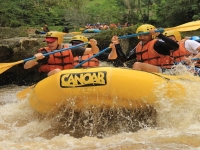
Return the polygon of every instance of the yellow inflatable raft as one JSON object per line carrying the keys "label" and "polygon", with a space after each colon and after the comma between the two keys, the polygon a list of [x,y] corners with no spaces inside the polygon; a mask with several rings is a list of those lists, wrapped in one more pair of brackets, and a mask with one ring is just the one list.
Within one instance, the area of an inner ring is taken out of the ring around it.
{"label": "yellow inflatable raft", "polygon": [[185,94],[185,89],[180,83],[175,81],[183,80],[181,77],[164,75],[133,70],[129,69],[109,67],[97,67],[99,68],[81,69],[76,69],[64,70],[37,83],[30,95],[29,99],[31,106],[35,109],[40,113],[45,114],[49,114],[54,113],[60,109],[64,107],[76,109],[80,110],[85,108],[92,107],[107,107],[111,108],[120,107],[124,107],[128,109],[144,108],[147,105],[155,105],[157,100],[158,89],[157,89],[159,85],[165,85],[164,96],[172,97],[177,96],[183,97]]}

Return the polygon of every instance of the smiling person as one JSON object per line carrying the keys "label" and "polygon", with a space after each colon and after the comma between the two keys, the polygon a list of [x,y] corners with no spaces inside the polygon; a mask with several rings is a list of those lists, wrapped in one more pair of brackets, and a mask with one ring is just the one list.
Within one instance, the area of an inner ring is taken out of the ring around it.
{"label": "smiling person", "polygon": [[46,25],[45,24],[43,28],[42,28],[44,32],[49,32],[50,31],[47,24]]}
{"label": "smiling person", "polygon": [[61,52],[57,52],[53,54],[47,55],[49,56],[44,56],[43,54],[54,51],[55,50],[59,50],[64,48],[68,48],[68,45],[66,44],[62,45],[63,41],[64,34],[61,32],[48,32],[46,35],[44,42],[48,43],[47,44],[47,47],[44,47],[39,49],[37,54],[33,55],[37,58],[35,60],[31,60],[26,62],[24,65],[24,69],[28,69],[34,66],[39,64],[39,71],[42,75],[43,78],[54,74],[62,70],[66,69],[70,69],[74,68],[74,57],[78,56],[82,56],[86,54],[94,54],[99,52],[99,48],[97,46],[97,41],[94,39],[90,39],[89,43],[91,46],[91,48],[79,47],[67,50],[65,50]]}
{"label": "smiling person", "polygon": [[139,26],[136,31],[136,33],[140,33],[149,32],[149,34],[139,35],[138,38],[141,41],[136,45],[137,46],[128,53],[130,54],[124,55],[120,46],[120,44],[116,44],[117,56],[117,58],[124,62],[128,61],[132,59],[136,59],[138,61],[133,64],[132,69],[140,70],[150,72],[155,72],[162,73],[166,71],[168,69],[170,69],[173,64],[173,60],[170,56],[170,54],[171,50],[175,50],[179,48],[179,45],[173,40],[169,38],[158,32],[155,32],[156,28],[152,25],[148,24],[144,24],[144,25]]}

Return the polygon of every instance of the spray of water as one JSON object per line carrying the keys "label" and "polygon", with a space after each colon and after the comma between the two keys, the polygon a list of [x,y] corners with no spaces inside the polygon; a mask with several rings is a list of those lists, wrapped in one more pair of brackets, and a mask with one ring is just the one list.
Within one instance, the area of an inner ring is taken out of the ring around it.
{"label": "spray of water", "polygon": [[[1,99],[5,101],[0,105],[0,131],[1,135],[0,140],[0,148],[19,149],[73,149],[73,150],[77,149],[81,150],[86,149],[156,149],[198,149],[200,146],[200,100],[199,102],[200,94],[199,77],[195,76],[183,66],[180,65],[176,67],[183,67],[182,69],[175,68],[180,76],[180,80],[176,80],[165,81],[161,83],[154,83],[158,85],[155,91],[157,98],[157,103],[153,106],[146,106],[148,108],[131,110],[124,108],[108,108],[104,107],[98,108],[85,108],[81,111],[69,108],[67,106],[61,109],[58,114],[54,114],[54,116],[42,116],[32,109],[27,100],[17,101],[12,91],[9,95],[9,87],[5,89],[7,94],[3,95],[4,91],[0,92]],[[181,84],[183,89],[183,94],[167,96],[165,90],[170,88],[172,91],[176,89],[179,94],[181,89],[179,89],[174,85]],[[112,100],[117,102],[117,96]],[[88,101],[85,96],[83,100]],[[73,106],[73,99],[71,99],[71,103]]]}

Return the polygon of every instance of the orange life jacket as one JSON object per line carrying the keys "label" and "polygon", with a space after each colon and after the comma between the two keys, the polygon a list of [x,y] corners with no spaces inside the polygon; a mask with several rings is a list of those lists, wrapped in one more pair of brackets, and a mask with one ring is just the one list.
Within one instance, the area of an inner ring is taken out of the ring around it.
{"label": "orange life jacket", "polygon": [[[68,50],[64,50],[66,51],[59,52],[52,54],[49,55],[48,63],[40,66],[39,71],[40,72],[50,72],[52,70],[57,69],[57,68],[62,70],[67,69],[72,69],[74,67],[73,62],[74,64],[74,59],[71,51],[70,49]],[[51,51],[48,47],[43,47],[45,48],[41,48],[37,51],[40,52],[44,49],[48,52],[52,52]],[[64,45],[64,48],[68,48],[68,45]]]}
{"label": "orange life jacket", "polygon": [[[74,66],[76,66],[80,63],[88,59],[94,55],[92,54],[88,54],[86,55],[74,57]],[[95,58],[92,58],[92,59],[88,61],[81,65],[81,67],[98,67],[99,65],[99,60]]]}
{"label": "orange life jacket", "polygon": [[173,60],[170,56],[166,56],[158,53],[154,50],[154,44],[159,40],[155,39],[153,40],[152,40],[146,44],[144,45],[143,46],[141,42],[140,41],[136,47],[136,52],[137,60],[140,62],[148,63],[149,64],[163,67],[167,68],[171,68],[171,67],[173,64]]}
{"label": "orange life jacket", "polygon": [[180,62],[186,58],[184,57],[187,57],[191,55],[192,55],[192,53],[188,51],[185,47],[185,43],[186,39],[182,39],[179,43],[179,49],[176,50],[171,52],[171,53],[172,58],[173,56],[174,62]]}

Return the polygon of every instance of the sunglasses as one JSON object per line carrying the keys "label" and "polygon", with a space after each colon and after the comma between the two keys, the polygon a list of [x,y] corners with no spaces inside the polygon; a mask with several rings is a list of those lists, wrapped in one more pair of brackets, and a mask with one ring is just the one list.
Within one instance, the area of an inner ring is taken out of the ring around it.
{"label": "sunglasses", "polygon": [[76,41],[72,41],[71,44],[73,45],[77,45],[83,43],[83,42]]}

